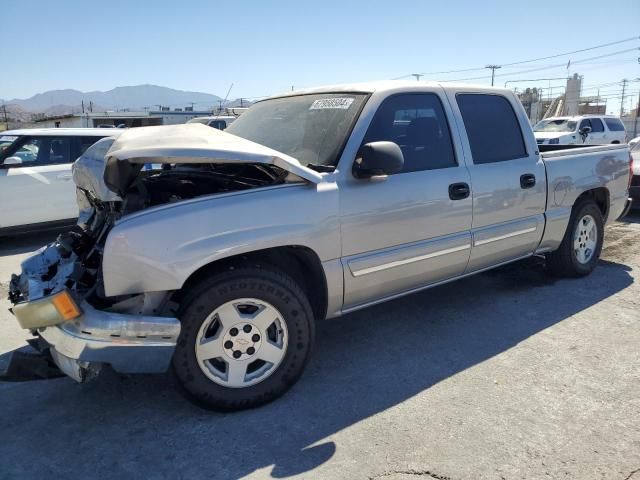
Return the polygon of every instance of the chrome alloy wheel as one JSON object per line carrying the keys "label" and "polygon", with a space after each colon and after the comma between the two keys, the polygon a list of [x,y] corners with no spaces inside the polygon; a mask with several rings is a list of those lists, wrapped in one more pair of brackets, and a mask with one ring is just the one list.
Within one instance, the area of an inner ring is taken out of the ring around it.
{"label": "chrome alloy wheel", "polygon": [[594,218],[590,215],[586,215],[578,222],[574,233],[573,246],[577,261],[582,264],[588,263],[592,258],[595,252],[598,239],[598,235],[597,226]]}
{"label": "chrome alloy wheel", "polygon": [[271,304],[255,298],[242,298],[225,303],[214,310],[205,320],[199,330],[196,338],[195,351],[198,364],[205,375],[215,383],[229,388],[243,388],[259,383],[275,372],[285,356],[288,344],[288,334],[286,325],[280,312]]}

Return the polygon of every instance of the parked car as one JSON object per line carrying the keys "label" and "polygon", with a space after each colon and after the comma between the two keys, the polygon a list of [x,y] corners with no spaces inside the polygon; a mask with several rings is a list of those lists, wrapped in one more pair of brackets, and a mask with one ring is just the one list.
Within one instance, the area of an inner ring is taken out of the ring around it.
{"label": "parked car", "polygon": [[640,209],[640,142],[636,142],[631,148],[632,165],[632,177],[629,192],[629,194],[633,201],[633,209]]}
{"label": "parked car", "polygon": [[206,116],[204,117],[196,117],[188,121],[187,123],[198,123],[206,125],[220,130],[224,130],[234,121],[239,117],[233,116]]}
{"label": "parked car", "polygon": [[584,115],[586,116],[554,117],[542,120],[534,126],[534,133],[538,144],[577,145],[584,144],[589,145],[612,144],[626,143],[626,132],[623,124],[618,117],[608,116]]}
{"label": "parked car", "polygon": [[0,134],[0,220],[0,235],[29,231],[41,228],[74,223],[78,215],[75,187],[72,182],[71,163],[90,146],[102,137],[120,135],[123,130],[114,130],[80,128],[74,129],[48,128],[7,131]]}
{"label": "parked car", "polygon": [[[93,213],[82,229],[64,236],[23,263],[21,273],[10,280],[10,297],[18,324],[36,334],[62,371],[81,382],[95,376],[104,363],[122,373],[163,372],[171,366],[190,397],[212,409],[233,410],[259,406],[283,394],[300,376],[310,356],[317,322],[537,254],[546,256],[548,268],[559,276],[582,277],[596,268],[603,243],[604,228],[628,209],[629,151],[627,144],[569,149],[537,144],[525,112],[515,95],[507,89],[401,82],[385,82],[316,89],[257,102],[224,132],[198,125],[143,127],[123,133],[106,152],[106,162],[86,168],[95,172],[77,183]],[[148,162],[171,164],[171,169],[148,175],[141,167]],[[73,169],[85,168],[81,157]]]}
{"label": "parked car", "polygon": [[640,137],[636,137],[629,141],[630,148],[631,147],[632,147],[638,143],[640,142]]}

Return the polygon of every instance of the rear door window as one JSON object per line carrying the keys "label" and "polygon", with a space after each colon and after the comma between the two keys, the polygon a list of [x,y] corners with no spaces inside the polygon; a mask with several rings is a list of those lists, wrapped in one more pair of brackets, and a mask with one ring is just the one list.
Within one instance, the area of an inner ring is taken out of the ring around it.
{"label": "rear door window", "polygon": [[512,160],[527,157],[526,147],[518,119],[512,106],[508,99],[502,95],[482,94],[457,94],[456,99],[461,112],[471,149],[474,164],[484,164]]}
{"label": "rear door window", "polygon": [[48,160],[46,157],[46,151],[41,151],[42,155],[42,164],[59,164],[72,163],[71,146],[72,137],[50,137],[48,144]]}

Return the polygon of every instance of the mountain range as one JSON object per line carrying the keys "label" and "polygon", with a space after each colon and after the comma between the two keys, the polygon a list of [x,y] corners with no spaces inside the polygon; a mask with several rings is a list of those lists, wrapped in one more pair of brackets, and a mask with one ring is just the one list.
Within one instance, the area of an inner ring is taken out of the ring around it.
{"label": "mountain range", "polygon": [[[117,87],[107,91],[99,91],[83,92],[71,89],[53,90],[38,94],[26,99],[14,99],[5,101],[6,104],[24,111],[34,113],[57,114],[77,112],[83,103],[87,110],[91,101],[94,111],[123,109],[140,110],[146,108],[159,110],[159,106],[174,108],[182,108],[193,105],[195,110],[208,110],[219,105],[222,98],[216,95],[201,92],[185,91],[156,85],[146,84],[147,85],[127,86]],[[237,106],[241,103],[239,99],[224,103],[225,106]],[[245,100],[242,104],[249,104]]]}

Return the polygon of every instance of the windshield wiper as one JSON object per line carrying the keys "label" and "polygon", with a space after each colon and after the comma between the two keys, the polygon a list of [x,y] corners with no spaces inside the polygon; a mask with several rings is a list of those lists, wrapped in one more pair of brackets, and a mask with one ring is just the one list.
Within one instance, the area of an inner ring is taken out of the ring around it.
{"label": "windshield wiper", "polygon": [[308,163],[307,167],[315,171],[322,173],[329,173],[334,172],[336,167],[331,165],[325,165]]}

